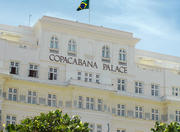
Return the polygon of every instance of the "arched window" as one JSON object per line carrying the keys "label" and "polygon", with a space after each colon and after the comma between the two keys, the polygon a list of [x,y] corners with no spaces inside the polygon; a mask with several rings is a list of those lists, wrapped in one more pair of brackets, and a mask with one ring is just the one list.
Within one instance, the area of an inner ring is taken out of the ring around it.
{"label": "arched window", "polygon": [[110,50],[108,46],[103,46],[102,51],[102,57],[104,58],[108,58],[109,60],[110,56]]}
{"label": "arched window", "polygon": [[72,55],[75,56],[76,54],[76,48],[77,50],[76,41],[72,39],[70,41],[69,39],[68,46],[68,55]]}
{"label": "arched window", "polygon": [[125,63],[127,58],[127,54],[125,49],[120,49],[119,52],[119,60],[120,62],[124,62]]}
{"label": "arched window", "polygon": [[50,48],[54,49],[58,49],[58,38],[56,36],[52,36],[50,42]]}

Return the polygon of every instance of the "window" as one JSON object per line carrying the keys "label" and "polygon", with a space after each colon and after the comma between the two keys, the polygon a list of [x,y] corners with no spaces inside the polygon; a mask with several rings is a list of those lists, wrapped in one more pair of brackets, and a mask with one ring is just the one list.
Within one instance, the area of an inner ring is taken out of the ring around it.
{"label": "window", "polygon": [[78,107],[79,108],[83,108],[83,97],[81,96],[79,96]]}
{"label": "window", "polygon": [[19,63],[17,62],[11,61],[10,64],[10,74],[13,74],[18,75],[19,73]]}
{"label": "window", "polygon": [[118,85],[117,86],[119,91],[126,91],[126,81],[123,79],[118,79]]}
{"label": "window", "polygon": [[94,98],[91,98],[90,103],[90,109],[93,110],[94,110]]}
{"label": "window", "polygon": [[135,82],[135,93],[142,94],[143,92],[143,86],[142,82]]}
{"label": "window", "polygon": [[1,127],[2,121],[2,111],[0,109],[0,130],[2,126]]}
{"label": "window", "polygon": [[178,110],[176,110],[176,122],[180,122],[180,111]]}
{"label": "window", "polygon": [[100,75],[96,74],[96,83],[99,84],[100,84]]}
{"label": "window", "polygon": [[94,98],[92,98],[86,97],[86,109],[90,109],[93,110],[94,108]]}
{"label": "window", "polygon": [[88,73],[85,73],[85,76],[84,81],[87,82],[88,80]]}
{"label": "window", "polygon": [[108,46],[103,46],[102,51],[102,61],[110,62],[110,50]]}
{"label": "window", "polygon": [[52,36],[50,42],[50,48],[53,49],[58,49],[58,38],[56,36]]}
{"label": "window", "polygon": [[120,116],[125,116],[125,105],[118,104],[117,107],[117,115]]}
{"label": "window", "polygon": [[108,46],[103,46],[102,51],[102,57],[105,58],[110,58],[110,50]]}
{"label": "window", "polygon": [[84,81],[87,82],[92,82],[92,74],[90,73],[85,73],[85,76]]}
{"label": "window", "polygon": [[72,56],[76,56],[76,44],[75,40],[71,40],[73,39],[69,40],[68,45],[68,55]]}
{"label": "window", "polygon": [[177,88],[173,87],[172,90],[172,95],[175,96],[180,96],[180,88]]}
{"label": "window", "polygon": [[151,84],[151,95],[154,96],[159,96],[159,85],[155,84]]}
{"label": "window", "polygon": [[90,131],[88,132],[94,132],[94,124],[89,124],[89,127]]}
{"label": "window", "polygon": [[51,67],[50,69],[49,67],[48,79],[51,80],[57,80],[57,68],[55,68]]}
{"label": "window", "polygon": [[159,114],[158,109],[152,109],[152,120],[154,120],[158,121],[159,119]]}
{"label": "window", "polygon": [[98,111],[102,111],[102,99],[98,99]]}
{"label": "window", "polygon": [[29,77],[39,78],[38,77],[38,65],[30,64],[29,67]]}
{"label": "window", "polygon": [[92,82],[92,74],[89,74],[89,82]]}
{"label": "window", "polygon": [[14,116],[7,115],[6,118],[6,125],[13,124],[15,125],[16,123],[16,117]]}
{"label": "window", "polygon": [[117,132],[126,132],[126,130],[124,129],[118,129]]}
{"label": "window", "polygon": [[28,103],[31,104],[37,104],[37,93],[33,91],[28,91]]}
{"label": "window", "polygon": [[86,109],[90,109],[90,101],[89,97],[86,97]]}
{"label": "window", "polygon": [[77,80],[81,80],[81,72],[78,72],[77,75]]}
{"label": "window", "polygon": [[126,56],[126,50],[124,49],[120,49],[119,52],[119,61],[123,63],[126,63],[126,58],[127,54]]}
{"label": "window", "polygon": [[102,125],[97,125],[97,132],[102,132]]}
{"label": "window", "polygon": [[56,107],[56,95],[50,94],[48,94],[48,106],[55,107]]}
{"label": "window", "polygon": [[9,91],[8,96],[8,100],[15,101],[17,101],[17,89],[11,88],[9,88],[9,89],[8,93]]}
{"label": "window", "polygon": [[135,109],[135,114],[136,118],[138,118],[142,119],[143,117],[143,108],[140,106],[136,106]]}

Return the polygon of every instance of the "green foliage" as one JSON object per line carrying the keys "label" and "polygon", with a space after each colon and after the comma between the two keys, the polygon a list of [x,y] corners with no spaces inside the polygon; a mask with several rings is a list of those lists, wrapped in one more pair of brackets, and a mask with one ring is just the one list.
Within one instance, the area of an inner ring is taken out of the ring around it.
{"label": "green foliage", "polygon": [[155,127],[150,130],[153,132],[180,132],[180,124],[176,122],[173,122],[169,124],[162,123],[156,122]]}
{"label": "green foliage", "polygon": [[32,118],[27,118],[21,121],[21,123],[16,125],[11,124],[6,127],[6,130],[9,132],[89,132],[88,123],[82,123],[78,116],[75,116],[71,118],[66,114],[64,115],[63,116],[62,111],[56,110],[57,111],[52,111],[47,114],[41,113],[40,116],[36,116]]}

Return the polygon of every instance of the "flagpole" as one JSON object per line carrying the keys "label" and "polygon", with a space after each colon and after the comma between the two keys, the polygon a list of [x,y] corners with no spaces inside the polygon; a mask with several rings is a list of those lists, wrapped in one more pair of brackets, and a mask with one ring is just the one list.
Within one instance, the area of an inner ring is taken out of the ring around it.
{"label": "flagpole", "polygon": [[90,0],[89,1],[89,25],[90,23],[90,12],[91,14],[90,9]]}
{"label": "flagpole", "polygon": [[90,0],[82,0],[82,1],[80,5],[77,9],[77,11],[79,11],[85,9],[89,9],[89,14],[88,12],[89,16],[89,25],[91,21],[91,17],[90,4]]}
{"label": "flagpole", "polygon": [[89,9],[89,25],[90,23],[90,7]]}

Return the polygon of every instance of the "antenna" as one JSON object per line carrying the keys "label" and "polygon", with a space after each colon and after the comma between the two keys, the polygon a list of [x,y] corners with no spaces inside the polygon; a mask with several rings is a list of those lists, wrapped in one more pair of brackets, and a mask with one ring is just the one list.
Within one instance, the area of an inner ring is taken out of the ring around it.
{"label": "antenna", "polygon": [[31,18],[32,16],[33,15],[29,14],[29,27],[31,23]]}

